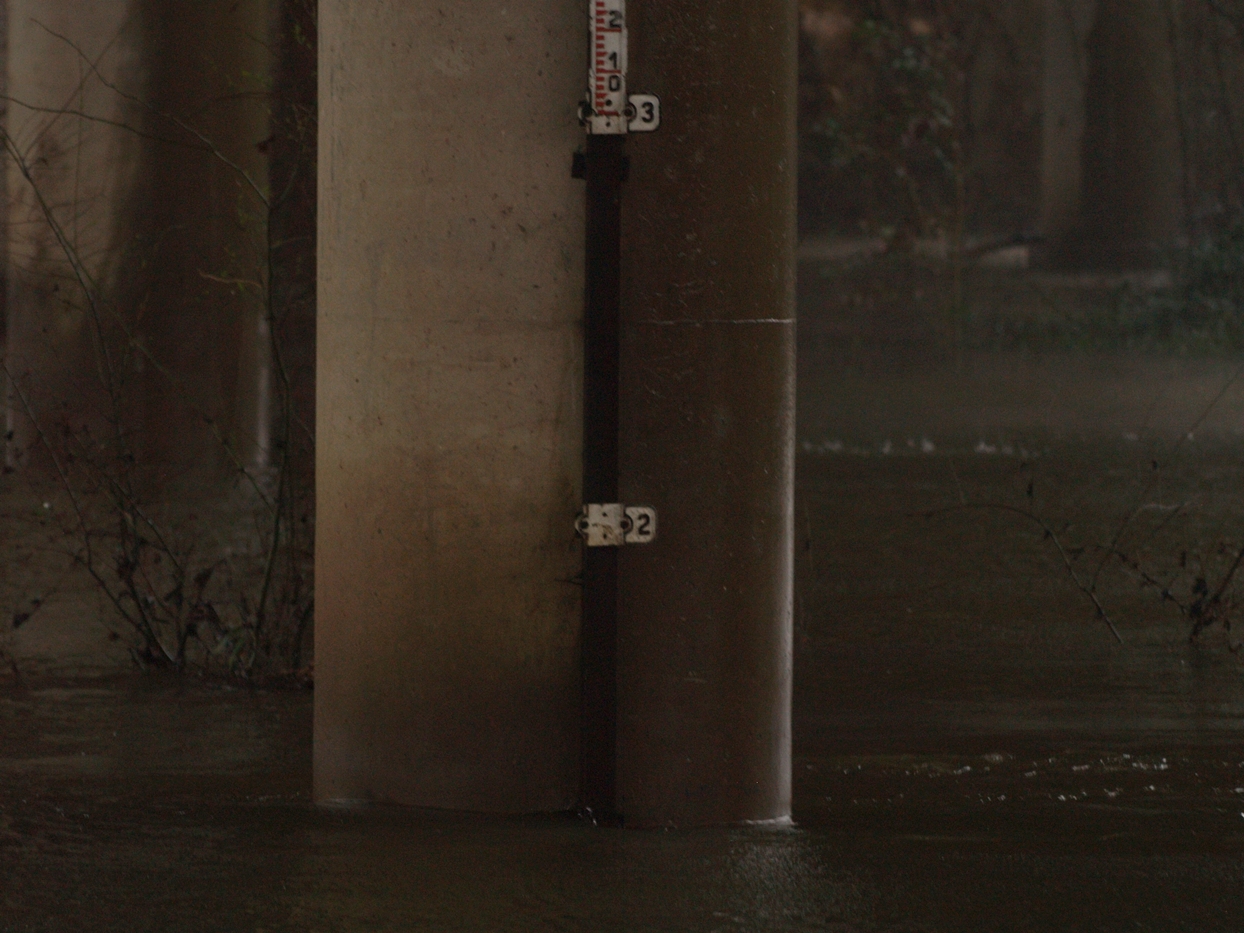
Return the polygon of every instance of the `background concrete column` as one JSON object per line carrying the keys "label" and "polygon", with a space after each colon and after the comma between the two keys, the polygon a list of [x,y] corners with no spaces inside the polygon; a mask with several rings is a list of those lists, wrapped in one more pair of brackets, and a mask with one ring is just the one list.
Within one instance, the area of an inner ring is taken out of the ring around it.
{"label": "background concrete column", "polygon": [[262,465],[268,442],[269,390],[264,386],[269,357],[266,316],[267,284],[271,272],[268,254],[268,210],[260,193],[268,189],[266,140],[270,140],[276,0],[141,0],[149,79],[142,125],[151,137],[171,142],[147,142],[141,171],[147,200],[138,219],[138,234],[130,244],[132,277],[126,303],[136,310],[136,329],[163,371],[144,366],[143,455],[174,473],[199,472],[202,465],[225,470],[234,464],[203,417],[211,417],[233,445],[237,459],[245,466]]}
{"label": "background concrete column", "polygon": [[661,519],[658,541],[622,550],[619,571],[619,807],[628,825],[689,824],[781,819],[789,816],[792,564],[796,62],[796,4],[790,0],[674,0],[629,3],[631,91],[658,94],[664,107],[660,131],[628,140],[632,168],[623,195],[623,293],[621,497],[625,503],[656,506]]}
{"label": "background concrete column", "polygon": [[[8,18],[6,131],[35,183],[23,177],[16,159],[5,156],[7,273],[5,363],[26,398],[57,436],[64,425],[76,429],[99,420],[102,391],[92,349],[93,325],[72,267],[40,205],[40,195],[81,263],[81,271],[97,285],[100,293],[111,297],[121,273],[121,255],[133,231],[133,207],[140,184],[136,170],[141,155],[142,139],[116,124],[138,127],[142,121],[133,103],[100,82],[99,76],[128,95],[144,92],[143,41],[129,0],[100,0],[87,4],[70,0],[8,0]],[[19,465],[38,449],[36,434],[15,392],[7,398],[8,463]]]}
{"label": "background concrete column", "polygon": [[320,7],[320,116],[315,793],[318,800],[369,799],[438,807],[496,811],[554,810],[573,806],[577,793],[579,546],[572,526],[579,507],[583,189],[570,175],[570,156],[583,139],[575,111],[586,81],[585,11],[579,0],[511,0],[504,4],[453,4],[428,0],[322,0]]}
{"label": "background concrete column", "polygon": [[[244,459],[254,463],[265,406],[259,378],[268,357],[262,334],[266,219],[258,189],[267,187],[264,141],[269,136],[272,0],[15,0],[10,7],[8,132],[34,180],[33,188],[14,160],[7,161],[10,235],[6,360],[50,436],[89,427],[95,437],[112,435],[107,423],[118,409],[141,465],[159,467],[160,480],[229,462],[203,416],[210,417]],[[16,460],[37,447],[33,426],[11,397],[14,436],[10,454]],[[101,333],[115,364],[108,378],[96,357]],[[68,258],[40,204],[40,195],[69,244],[73,259]],[[131,336],[142,341],[151,358],[132,351]],[[88,302],[74,264],[95,299]]]}

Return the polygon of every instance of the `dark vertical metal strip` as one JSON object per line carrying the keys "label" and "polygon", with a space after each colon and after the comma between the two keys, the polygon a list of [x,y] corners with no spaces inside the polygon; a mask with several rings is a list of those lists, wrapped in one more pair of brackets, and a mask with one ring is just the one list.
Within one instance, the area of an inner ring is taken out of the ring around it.
{"label": "dark vertical metal strip", "polygon": [[[586,301],[584,323],[584,381],[583,502],[588,503],[616,503],[618,492],[619,412],[619,352],[621,191],[626,172],[625,137],[621,135],[588,135],[586,150]],[[583,548],[582,650],[582,730],[581,735],[582,805],[595,820],[615,820],[617,811],[616,777],[617,711],[617,548]]]}

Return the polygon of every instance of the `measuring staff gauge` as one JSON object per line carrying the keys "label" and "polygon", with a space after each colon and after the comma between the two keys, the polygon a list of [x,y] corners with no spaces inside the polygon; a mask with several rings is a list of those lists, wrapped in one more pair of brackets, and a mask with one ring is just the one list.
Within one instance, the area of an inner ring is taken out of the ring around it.
{"label": "measuring staff gauge", "polygon": [[581,111],[581,120],[592,135],[621,135],[630,132],[652,132],[660,126],[660,100],[654,95],[627,95],[627,32],[625,0],[590,0],[589,17],[589,36],[590,48],[588,94]]}

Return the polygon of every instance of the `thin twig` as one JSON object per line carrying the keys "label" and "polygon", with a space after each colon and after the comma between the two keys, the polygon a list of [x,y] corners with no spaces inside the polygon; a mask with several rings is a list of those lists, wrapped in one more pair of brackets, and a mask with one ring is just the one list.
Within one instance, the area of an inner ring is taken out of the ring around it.
{"label": "thin twig", "polygon": [[248,172],[223,153],[208,136],[174,115],[161,110],[138,96],[124,90],[103,76],[96,63],[90,60],[79,46],[66,36],[35,20],[36,24],[51,35],[61,40],[74,50],[93,73],[99,82],[122,98],[165,120],[198,140],[214,158],[232,170],[254,193],[266,208],[270,206],[269,196]]}
{"label": "thin twig", "polygon": [[242,288],[252,288],[262,292],[264,288],[263,284],[257,281],[233,277],[221,276],[210,273],[201,270],[197,273],[204,279],[219,284],[233,285]]}
{"label": "thin twig", "polygon": [[1185,617],[1190,614],[1191,609],[1175,597],[1171,591],[1171,587],[1178,575],[1169,582],[1164,583],[1153,576],[1142,568],[1138,560],[1130,557],[1122,552],[1115,551],[1112,555],[1119,558],[1120,562],[1140,576],[1142,584],[1158,590],[1163,600],[1172,603]]}
{"label": "thin twig", "polygon": [[141,605],[136,606],[140,611],[140,617],[136,620],[124,606],[121,593],[115,592],[99,572],[96,566],[92,543],[93,534],[87,524],[80,500],[61,460],[46,434],[27,396],[4,363],[0,362],[11,387],[32,425],[41,444],[49,455],[63,488],[69,498],[80,529],[85,555],[79,560],[116,610],[144,639],[158,644],[158,640],[141,614]]}
{"label": "thin twig", "polygon": [[[1122,520],[1115,534],[1093,574],[1091,584],[1095,588],[1098,578],[1111,554],[1118,550],[1123,536],[1133,520],[1142,510],[1158,480],[1158,474],[1156,468],[1136,500],[1136,504]],[[1244,364],[1242,364],[1207,405],[1189,428],[1181,434],[1172,448],[1169,457],[1171,463],[1176,462],[1184,444],[1195,433],[1230,390],[1244,374]]]}
{"label": "thin twig", "polygon": [[[98,298],[98,286],[85,268],[80,256],[69,240],[33,176],[30,166],[18,150],[12,138],[4,128],[0,126],[0,139],[34,194],[44,217],[69,263],[79,287],[86,298],[100,352],[101,378],[114,403],[118,397],[113,382],[111,362],[102,333],[101,304]],[[209,429],[234,468],[246,479],[266,507],[270,509],[274,507],[258,480],[241,462],[228,439],[220,429],[215,419],[192,402],[192,395],[181,382],[130,330],[117,312],[109,307],[113,322],[124,336],[129,347],[140,354],[158,373],[176,389],[180,398]]]}
{"label": "thin twig", "polygon": [[[86,302],[99,374],[113,406],[111,421],[121,464],[132,464],[121,408],[120,384],[113,358],[116,341],[104,328],[105,312],[127,341],[129,351],[137,354],[174,387],[209,427],[230,460],[251,485],[271,514],[262,587],[252,616],[242,593],[243,615],[251,617],[251,624],[243,626],[256,651],[284,551],[293,548],[297,534],[291,488],[292,431],[295,423],[313,439],[313,435],[294,410],[292,383],[277,335],[277,309],[272,272],[276,251],[292,242],[274,239],[273,214],[294,193],[300,176],[297,164],[275,196],[190,122],[156,107],[105,78],[98,66],[71,39],[36,21],[40,28],[75,51],[87,70],[80,84],[92,76],[119,97],[168,123],[196,142],[170,140],[117,120],[89,114],[81,103],[56,110],[13,101],[33,111],[80,118],[127,131],[141,138],[202,151],[232,171],[255,195],[266,211],[266,274],[252,280],[199,272],[204,279],[261,293],[269,339],[269,362],[279,384],[281,405],[280,455],[275,500],[271,501],[252,472],[241,465],[231,444],[212,417],[196,408],[181,381],[151,353],[120,314],[104,298],[79,249],[55,214],[66,206],[49,204],[35,179],[30,165],[2,127],[4,145],[29,185]],[[74,505],[85,544],[84,563],[122,617],[141,633],[147,645],[133,652],[137,661],[157,661],[160,655],[179,668],[185,661],[186,648],[203,595],[201,585],[187,624],[183,595],[170,607],[170,599],[185,585],[187,569],[166,541],[159,526],[140,508],[132,487],[128,466],[116,476],[97,462],[82,438],[74,438],[82,449],[88,470],[96,472],[118,513],[116,570],[120,589],[114,591],[96,569],[92,541],[96,533],[89,528],[69,476],[34,415],[32,406],[27,410],[56,465]],[[163,571],[150,573],[146,561],[152,550],[170,561],[176,587],[164,596]],[[174,654],[158,638],[155,626],[165,627],[173,619],[179,640]],[[296,638],[300,640],[314,610],[308,598],[297,617]],[[302,604],[296,566],[290,564],[294,577],[292,594],[281,596]],[[214,610],[204,617],[219,629]],[[257,96],[241,92],[229,96],[234,99]],[[143,528],[150,530],[155,543],[147,539]]]}
{"label": "thin twig", "polygon": [[1092,587],[1085,584],[1080,578],[1075,569],[1072,561],[1056,532],[1044,521],[1029,510],[1002,503],[982,503],[952,506],[920,513],[922,517],[931,518],[946,514],[968,510],[979,510],[1000,511],[1015,514],[1025,518],[1039,526],[1043,530],[1045,537],[1053,542],[1070,578],[1083,595],[1090,599],[1094,606],[1098,617],[1104,621],[1119,644],[1123,643],[1121,636]]}
{"label": "thin twig", "polygon": [[122,121],[106,118],[77,109],[39,106],[8,95],[0,95],[0,100],[17,106],[35,113],[55,114],[61,116],[71,116],[125,131],[139,138],[161,143],[166,145],[185,148],[195,151],[210,153],[209,149],[200,144],[182,140],[177,140],[147,132]]}

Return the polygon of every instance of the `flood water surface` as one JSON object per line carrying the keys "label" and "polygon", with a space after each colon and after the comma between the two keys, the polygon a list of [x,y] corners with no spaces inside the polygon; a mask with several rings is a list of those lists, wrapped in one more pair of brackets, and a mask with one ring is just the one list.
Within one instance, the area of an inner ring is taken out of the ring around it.
{"label": "flood water surface", "polygon": [[598,828],[565,816],[506,820],[381,808],[359,811],[319,810],[308,802],[310,701],[306,694],[234,691],[123,678],[49,685],[10,693],[0,702],[0,726],[7,738],[0,776],[0,930],[164,931],[633,930],[712,931],[1238,930],[1244,922],[1244,755],[1236,743],[1186,728],[1175,734],[1128,740],[944,729],[938,734],[858,727],[844,742],[802,740],[796,763],[797,828],[643,832]]}
{"label": "flood water surface", "polygon": [[[1238,931],[1244,928],[1244,666],[1232,649],[1242,634],[1213,625],[1192,645],[1186,609],[1196,597],[1196,580],[1221,581],[1244,540],[1244,442],[1220,410],[1218,423],[1180,432],[1222,373],[1180,380],[1154,404],[1155,378],[1062,360],[1045,373],[1060,386],[1037,401],[1020,383],[1041,371],[992,363],[933,378],[921,368],[878,374],[845,366],[835,382],[819,367],[803,387],[798,464],[794,828],[641,832],[595,827],[566,816],[508,820],[391,809],[321,810],[310,805],[310,694],[239,689],[129,674],[49,671],[4,683],[0,712],[0,931],[451,931],[468,930],[671,931]],[[1059,415],[1055,398],[1074,387],[1109,386],[1111,410],[1082,423]]]}

